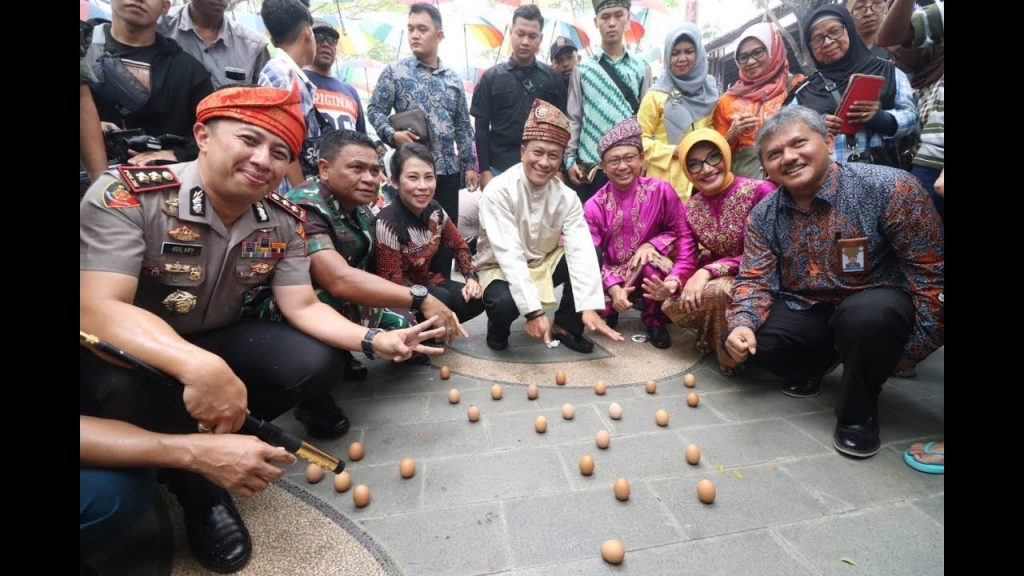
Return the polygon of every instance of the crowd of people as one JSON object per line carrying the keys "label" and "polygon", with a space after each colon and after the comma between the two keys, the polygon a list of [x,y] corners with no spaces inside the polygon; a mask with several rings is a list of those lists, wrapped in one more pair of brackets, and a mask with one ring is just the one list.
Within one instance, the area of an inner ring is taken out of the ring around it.
{"label": "crowd of people", "polygon": [[[300,0],[264,0],[260,11],[276,53],[271,59],[265,39],[224,16],[226,0],[194,0],[169,12],[167,0],[112,0],[112,21],[83,36],[80,81],[82,165],[92,180],[80,210],[80,328],[181,383],[180,389],[154,384],[151,376],[83,347],[80,356],[80,537],[82,562],[130,528],[162,481],[181,503],[190,547],[201,565],[218,573],[239,570],[251,556],[252,541],[231,497],[264,490],[295,457],[239,431],[247,414],[269,420],[291,410],[313,438],[340,438],[351,424],[330,393],[343,381],[368,378],[368,370],[351,352],[420,364],[466,333],[462,323],[486,314],[486,345],[500,355],[519,316],[529,337],[585,354],[594,349],[593,335],[619,341],[619,315],[637,307],[652,347],[671,349],[670,323],[695,331],[697,352],[715,353],[720,371],[729,377],[753,365],[784,377],[783,394],[799,398],[819,395],[825,375],[843,364],[832,444],[840,453],[864,459],[880,451],[879,396],[888,377],[907,376],[944,342],[943,2],[915,8],[912,0],[850,0],[817,8],[802,24],[803,40],[816,69],[806,74],[791,72],[784,37],[773,24],[758,23],[740,33],[734,55],[740,79],[723,91],[708,71],[708,57],[697,25],[682,23],[664,38],[664,73],[655,80],[648,62],[625,47],[630,0],[592,0],[601,46],[585,58],[567,37],[550,40],[550,66],[538,60],[545,19],[536,5],[522,5],[512,14],[510,58],[486,71],[469,103],[460,77],[437,57],[444,30],[441,14],[431,2],[411,5],[406,32],[412,55],[387,65],[364,112],[354,89],[330,75],[340,34]],[[104,137],[129,128],[179,137],[169,149],[130,152],[124,164],[108,167]],[[944,444],[916,443],[903,453],[907,465],[926,473],[944,473]],[[839,109],[850,76],[856,73],[882,77],[879,97]],[[478,222],[475,239],[459,233],[464,221]],[[472,209],[460,211],[460,193],[473,196]],[[377,209],[385,182],[394,198]]]}

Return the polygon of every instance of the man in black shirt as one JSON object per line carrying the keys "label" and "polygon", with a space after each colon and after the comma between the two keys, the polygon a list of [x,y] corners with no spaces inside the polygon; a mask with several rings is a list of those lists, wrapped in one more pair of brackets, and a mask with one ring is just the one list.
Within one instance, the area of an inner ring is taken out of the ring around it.
{"label": "man in black shirt", "polygon": [[475,119],[476,144],[481,172],[481,188],[491,179],[519,162],[523,127],[536,97],[551,103],[565,113],[567,101],[566,84],[552,67],[535,59],[542,40],[543,18],[536,5],[524,5],[514,11],[511,33],[512,57],[506,62],[498,64],[487,70],[477,86],[473,96],[470,113]]}
{"label": "man in black shirt", "polygon": [[175,135],[187,139],[188,143],[166,150],[143,152],[133,156],[128,162],[142,165],[152,160],[185,161],[196,159],[198,152],[192,134],[197,103],[213,91],[209,72],[196,60],[185,52],[174,42],[156,33],[157,20],[170,4],[165,0],[112,0],[112,24],[95,27],[86,59],[100,81],[91,87],[100,119],[121,129],[141,128],[149,136]]}

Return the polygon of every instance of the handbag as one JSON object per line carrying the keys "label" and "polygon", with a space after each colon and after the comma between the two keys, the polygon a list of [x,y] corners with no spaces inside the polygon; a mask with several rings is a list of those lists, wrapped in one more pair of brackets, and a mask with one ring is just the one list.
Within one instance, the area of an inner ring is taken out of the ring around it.
{"label": "handbag", "polygon": [[299,159],[302,170],[304,176],[308,178],[319,175],[319,170],[318,161],[320,157],[320,147],[322,139],[328,134],[336,130],[329,120],[322,115],[314,105],[313,111],[320,129],[320,135],[316,137],[308,137],[304,138],[301,149]]}
{"label": "handbag", "polygon": [[920,145],[920,137],[916,132],[897,138],[884,139],[880,146],[872,146],[863,151],[856,151],[849,155],[847,161],[889,166],[907,171],[911,170],[914,158]]}
{"label": "handbag", "polygon": [[428,120],[425,111],[417,107],[412,107],[404,111],[396,113],[388,117],[389,124],[397,131],[409,130],[419,138],[418,142],[427,146],[430,146],[430,136]]}

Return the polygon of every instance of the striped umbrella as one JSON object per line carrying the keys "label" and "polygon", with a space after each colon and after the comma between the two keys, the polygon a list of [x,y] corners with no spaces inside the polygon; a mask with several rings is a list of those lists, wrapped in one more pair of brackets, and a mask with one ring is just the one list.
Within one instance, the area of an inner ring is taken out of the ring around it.
{"label": "striped umbrella", "polygon": [[[632,43],[639,44],[645,33],[645,29],[644,25],[638,17],[638,15],[630,12],[630,21],[625,36],[626,43]],[[647,13],[645,12],[649,9],[645,8],[641,11]],[[643,18],[646,20],[646,13]]]}
{"label": "striped umbrella", "polygon": [[479,16],[468,19],[464,24],[464,28],[468,36],[472,37],[481,44],[491,49],[500,47],[504,38],[503,32],[486,19]]}
{"label": "striped umbrella", "polygon": [[563,36],[568,37],[576,46],[579,51],[587,49],[590,43],[589,37],[582,27],[560,20],[553,20],[551,26],[551,32],[544,36],[553,40],[558,37]]}

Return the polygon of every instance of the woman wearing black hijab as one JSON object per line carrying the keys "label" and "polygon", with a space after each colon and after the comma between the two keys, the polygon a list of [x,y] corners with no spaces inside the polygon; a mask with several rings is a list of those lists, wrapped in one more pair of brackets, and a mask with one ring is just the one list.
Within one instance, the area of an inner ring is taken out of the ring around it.
{"label": "woman wearing black hijab", "polygon": [[903,137],[916,129],[917,112],[912,99],[913,93],[906,75],[891,62],[874,57],[856,32],[854,19],[843,5],[827,5],[815,9],[804,28],[804,39],[818,69],[805,83],[796,89],[796,102],[823,114],[826,125],[833,134],[838,134],[843,121],[835,114],[851,75],[856,73],[882,76],[885,80],[879,99],[875,101],[859,101],[853,104],[848,117],[850,124],[861,125],[855,135],[840,135],[836,137],[833,159],[845,162],[853,152],[863,153],[868,147],[882,146],[884,140]]}

